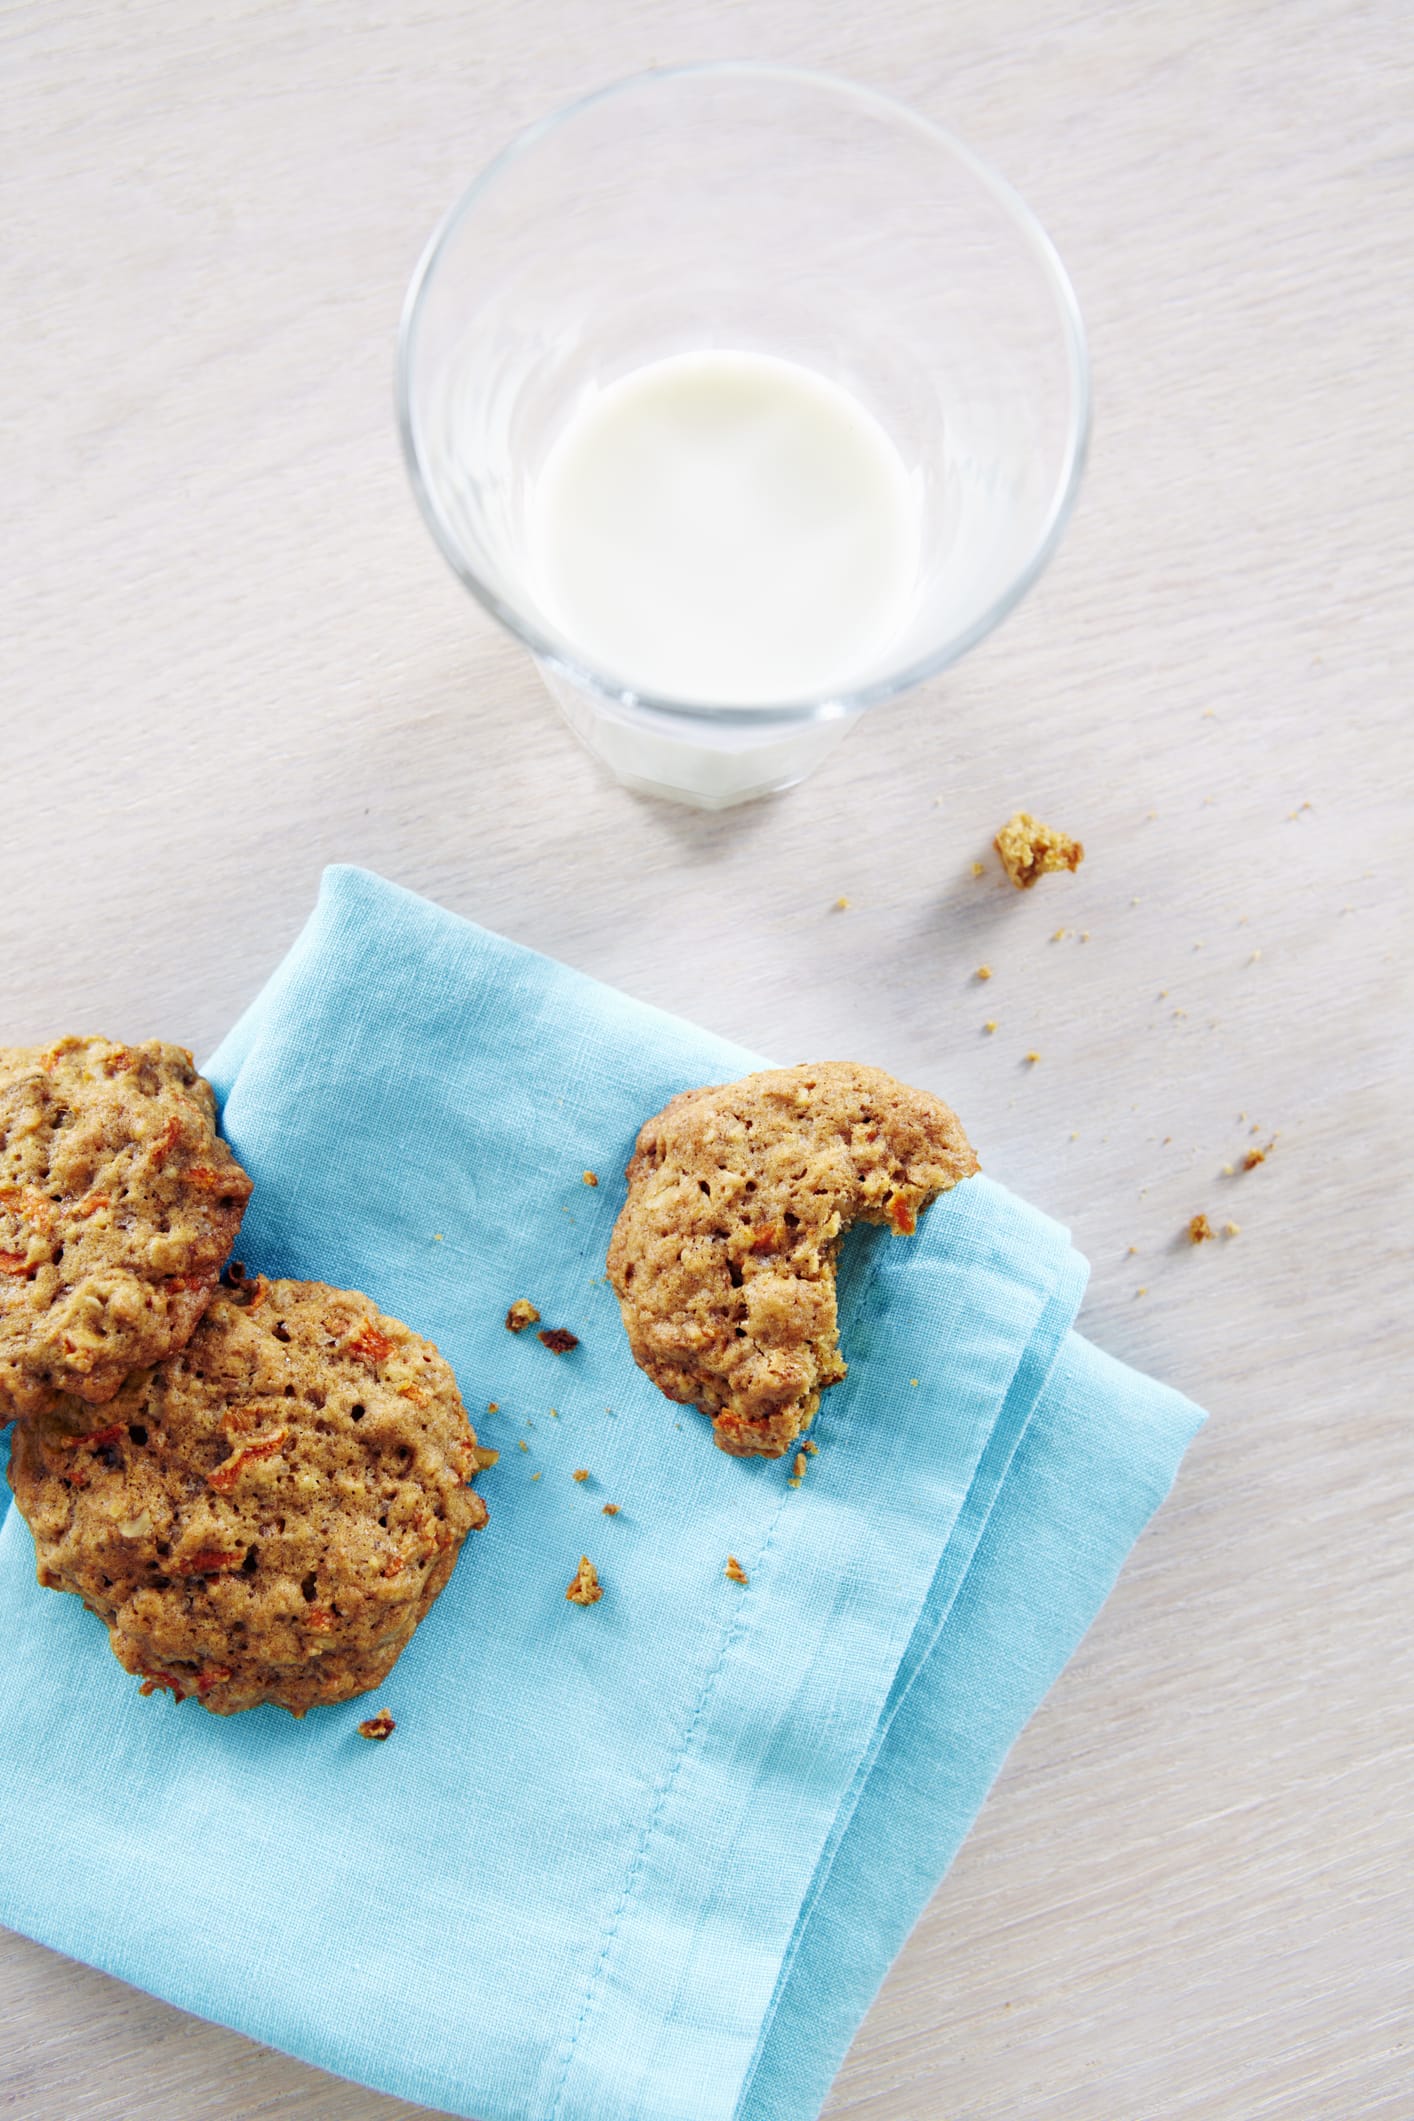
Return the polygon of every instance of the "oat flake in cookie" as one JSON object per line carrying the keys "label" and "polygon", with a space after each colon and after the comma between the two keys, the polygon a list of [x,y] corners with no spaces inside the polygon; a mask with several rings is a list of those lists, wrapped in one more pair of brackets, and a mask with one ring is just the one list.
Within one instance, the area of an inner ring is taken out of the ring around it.
{"label": "oat flake in cookie", "polygon": [[61,1393],[94,1405],[109,1400],[132,1369],[159,1360],[185,1343],[210,1299],[253,1188],[216,1130],[214,1095],[184,1049],[154,1041],[131,1047],[96,1038],[67,1038],[45,1049],[0,1048],[0,1422],[54,1408]]}
{"label": "oat flake in cookie", "polygon": [[613,1234],[607,1261],[636,1362],[669,1397],[711,1415],[718,1445],[732,1454],[782,1456],[812,1419],[823,1390],[846,1374],[837,1339],[835,1267],[842,1234],[857,1220],[886,1224],[906,1236],[929,1201],[980,1168],[956,1115],[942,1101],[871,1068],[844,1062],[766,1071],[678,1096],[642,1128],[628,1169],[629,1193]]}
{"label": "oat flake in cookie", "polygon": [[366,1297],[315,1283],[258,1280],[218,1292],[185,1349],[128,1380],[84,1436],[70,1433],[77,1402],[17,1426],[9,1480],[34,1536],[40,1583],[76,1593],[107,1625],[115,1656],[144,1682],[224,1714],[272,1701],[301,1716],[310,1706],[342,1700],[380,1684],[450,1576],[467,1531],[487,1522],[486,1504],[467,1484],[496,1454],[479,1448],[448,1366],[432,1344],[376,1311]]}

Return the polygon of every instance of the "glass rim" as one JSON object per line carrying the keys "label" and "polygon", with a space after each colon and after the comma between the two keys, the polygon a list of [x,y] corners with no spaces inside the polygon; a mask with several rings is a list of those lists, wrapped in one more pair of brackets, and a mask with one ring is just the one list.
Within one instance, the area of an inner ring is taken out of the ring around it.
{"label": "glass rim", "polygon": [[[673,726],[685,722],[791,726],[853,717],[924,683],[977,646],[1017,607],[1049,564],[1073,511],[1088,450],[1091,422],[1090,371],[1085,329],[1073,287],[1051,237],[1020,193],[959,137],[890,95],[822,71],[748,60],[724,60],[653,69],[621,77],[551,111],[517,133],[478,173],[439,220],[422,251],[404,298],[398,329],[395,390],[398,430],[409,479],[424,520],[449,566],[487,613],[534,655],[575,685],[630,713]],[[1064,458],[1043,525],[1023,565],[975,619],[928,651],[867,684],[757,705],[727,705],[641,690],[601,668],[546,631],[499,594],[471,565],[443,519],[423,470],[410,404],[413,349],[426,288],[454,233],[499,178],[556,130],[600,103],[653,85],[716,76],[781,81],[867,106],[890,122],[922,134],[968,168],[1004,209],[1037,259],[1056,305],[1065,345],[1071,388],[1071,413]]]}

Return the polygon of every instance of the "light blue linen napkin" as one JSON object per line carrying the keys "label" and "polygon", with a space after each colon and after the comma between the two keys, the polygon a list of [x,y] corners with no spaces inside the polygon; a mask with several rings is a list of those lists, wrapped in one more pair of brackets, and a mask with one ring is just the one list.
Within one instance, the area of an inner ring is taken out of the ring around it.
{"label": "light blue linen napkin", "polygon": [[[0,1921],[181,2005],[362,2082],[481,2121],[810,2121],[874,1990],[957,1846],[1011,1743],[1089,1624],[1202,1417],[1189,1402],[1100,1355],[1070,1330],[1086,1271],[1060,1229],[982,1176],[937,1202],[907,1243],[873,1231],[848,1245],[840,1280],[848,1378],[826,1396],[804,1485],[787,1487],[788,1465],[724,1457],[700,1416],[668,1404],[633,1366],[603,1263],[636,1128],[676,1090],[760,1065],[752,1057],[353,869],[334,869],[297,946],[211,1063],[228,1134],[257,1188],[238,1247],[249,1268],[357,1287],[437,1341],[454,1365],[478,1432],[503,1455],[479,1481],[492,1521],[469,1540],[451,1584],[376,1698],[398,1722],[386,1745],[356,1735],[369,1698],[293,1720],[271,1708],[224,1720],[161,1696],[142,1700],[78,1601],[38,1591],[28,1529],[11,1509],[0,1532],[0,1630],[11,1713],[1,1721]],[[520,1295],[581,1340],[562,1358],[502,1322]],[[594,1559],[606,1592],[589,1610],[563,1597],[582,1552]]]}

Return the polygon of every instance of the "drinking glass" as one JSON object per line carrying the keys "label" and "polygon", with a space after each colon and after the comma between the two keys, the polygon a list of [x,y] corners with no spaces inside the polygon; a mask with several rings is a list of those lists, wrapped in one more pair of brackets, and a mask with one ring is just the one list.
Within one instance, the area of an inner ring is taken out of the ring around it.
{"label": "drinking glass", "polygon": [[[483,606],[529,648],[572,730],[626,786],[714,809],[787,787],[809,773],[860,717],[933,676],[988,634],[1022,597],[1055,549],[1076,495],[1089,423],[1088,365],[1078,306],[1055,249],[1023,200],[959,140],[889,98],[843,81],[764,64],[730,63],[655,72],[612,85],[530,127],[486,167],[433,234],[407,292],[399,343],[397,392],[401,433],[414,490],[441,551]],[[821,373],[854,395],[882,425],[908,469],[920,525],[918,572],[903,624],[846,686],[811,696],[740,704],[650,694],[594,662],[559,630],[537,584],[528,528],[535,482],[555,439],[591,395],[650,361],[716,348],[776,355]]]}

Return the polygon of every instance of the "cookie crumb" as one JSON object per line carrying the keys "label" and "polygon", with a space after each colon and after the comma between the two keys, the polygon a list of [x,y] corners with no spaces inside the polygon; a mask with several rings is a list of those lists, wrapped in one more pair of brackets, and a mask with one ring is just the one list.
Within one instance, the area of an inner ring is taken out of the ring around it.
{"label": "cookie crumb", "polygon": [[581,1468],[573,1470],[572,1479],[578,1483],[583,1483],[588,1481],[590,1477],[589,1469]]}
{"label": "cookie crumb", "polygon": [[1224,1236],[1230,1238],[1240,1234],[1240,1226],[1233,1221],[1229,1220],[1224,1223],[1223,1228],[1223,1232]]}
{"label": "cookie crumb", "polygon": [[1143,1297],[1148,1293],[1147,1289],[1147,1285],[1142,1285],[1135,1290],[1136,1297]]}
{"label": "cookie crumb", "polygon": [[532,1483],[540,1480],[543,1476],[542,1471],[537,1471],[530,1476]]}
{"label": "cookie crumb", "polygon": [[1051,942],[1058,942],[1065,939],[1069,936],[1070,931],[1063,927],[1059,927],[1053,934],[1051,938]]}
{"label": "cookie crumb", "polygon": [[567,1601],[586,1607],[600,1600],[604,1593],[593,1565],[587,1556],[582,1556],[578,1569],[565,1594]]}
{"label": "cookie crumb", "polygon": [[613,1503],[606,1503],[603,1507],[602,1513],[611,1517],[620,1514],[621,1506]]}
{"label": "cookie crumb", "polygon": [[1010,881],[1018,889],[1030,889],[1046,872],[1076,869],[1084,857],[1083,845],[1023,811],[1014,814],[997,835],[994,843]]}
{"label": "cookie crumb", "polygon": [[567,1352],[580,1344],[578,1337],[566,1329],[560,1328],[552,1328],[540,1332],[537,1336],[538,1340],[549,1350],[557,1355]]}
{"label": "cookie crumb", "polygon": [[803,1450],[796,1454],[793,1463],[792,1471],[794,1477],[797,1481],[803,1478],[807,1468],[807,1457]]}
{"label": "cookie crumb", "polygon": [[1196,1245],[1213,1239],[1214,1233],[1206,1214],[1200,1213],[1192,1217],[1187,1227],[1187,1235],[1191,1244]]}
{"label": "cookie crumb", "polygon": [[536,1307],[524,1298],[513,1301],[506,1314],[505,1321],[506,1328],[513,1333],[519,1333],[529,1326],[538,1322],[541,1315]]}
{"label": "cookie crumb", "polygon": [[1250,1170],[1265,1162],[1268,1153],[1267,1148],[1251,1147],[1244,1153],[1242,1166],[1244,1170]]}
{"label": "cookie crumb", "polygon": [[1131,1243],[1127,1249],[1127,1256],[1133,1256],[1137,1255],[1139,1249],[1137,1245]]}
{"label": "cookie crumb", "polygon": [[811,1455],[818,1455],[819,1445],[811,1439],[806,1439],[803,1446],[804,1451]]}
{"label": "cookie crumb", "polygon": [[850,909],[850,901],[847,896],[838,896],[834,904],[834,910],[842,912]]}
{"label": "cookie crumb", "polygon": [[386,1741],[396,1727],[395,1720],[385,1707],[359,1723],[357,1729],[360,1736],[366,1739],[376,1741]]}
{"label": "cookie crumb", "polygon": [[473,1448],[474,1463],[478,1470],[488,1469],[499,1461],[500,1453],[498,1449],[474,1443]]}
{"label": "cookie crumb", "polygon": [[997,1020],[988,1020],[984,1022],[984,1032],[990,1035],[995,1033],[998,1027]]}
{"label": "cookie crumb", "polygon": [[1026,1062],[1031,1065],[1039,1063],[1041,1056],[1039,1052],[1035,1050],[1029,1050],[1024,1057]]}
{"label": "cookie crumb", "polygon": [[746,1585],[749,1580],[747,1574],[735,1556],[729,1554],[724,1572],[727,1579],[735,1583]]}
{"label": "cookie crumb", "polygon": [[530,1446],[522,1439],[518,1439],[518,1447],[523,1451],[528,1451]]}
{"label": "cookie crumb", "polygon": [[599,1183],[598,1175],[593,1170],[585,1169],[582,1175],[584,1184],[589,1187],[597,1187]]}
{"label": "cookie crumb", "polygon": [[433,1233],[433,1241],[438,1242],[443,1242],[444,1240],[443,1233]]}
{"label": "cookie crumb", "polygon": [[499,1403],[493,1401],[487,1403],[487,1413],[493,1413],[499,1411]]}
{"label": "cookie crumb", "polygon": [[974,976],[979,981],[989,981],[993,975],[989,965],[983,964],[977,968]]}
{"label": "cookie crumb", "polygon": [[973,877],[981,877],[985,872],[985,867],[984,863],[978,860],[974,860],[971,865]]}

